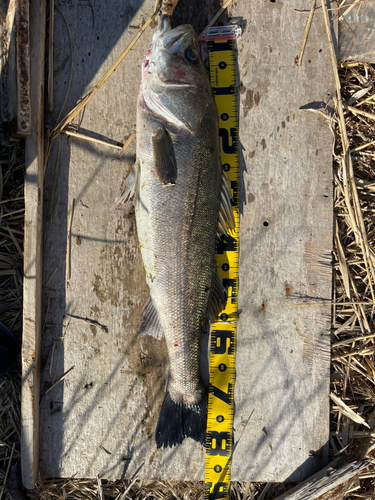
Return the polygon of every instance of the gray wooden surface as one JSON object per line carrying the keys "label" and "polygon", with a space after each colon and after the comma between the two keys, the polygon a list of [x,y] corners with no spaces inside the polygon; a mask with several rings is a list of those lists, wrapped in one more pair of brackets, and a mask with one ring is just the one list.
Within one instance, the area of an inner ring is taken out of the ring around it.
{"label": "gray wooden surface", "polygon": [[302,1],[282,2],[247,2],[246,11],[240,11],[241,2],[231,11],[233,15],[242,15],[249,21],[245,35],[239,43],[240,111],[240,137],[244,168],[242,190],[243,213],[240,222],[240,262],[239,307],[241,311],[238,330],[235,431],[236,448],[233,459],[233,479],[264,481],[300,480],[321,467],[328,457],[329,404],[328,400],[330,349],[329,345],[331,284],[332,214],[332,135],[320,115],[298,110],[307,105],[316,107],[331,100],[333,79],[324,23],[321,15],[315,15],[307,44],[302,66],[298,68],[293,62],[299,51],[307,18],[292,9],[310,7],[311,3]]}
{"label": "gray wooden surface", "polygon": [[[337,457],[325,467],[309,478],[274,499],[275,500],[315,500],[331,492],[331,498],[340,498],[340,495],[345,496],[344,488],[348,481],[369,466],[369,461],[365,460],[358,461],[354,461],[352,456],[348,457]],[[343,492],[336,490],[341,484],[343,488]]]}
{"label": "gray wooden surface", "polygon": [[[236,406],[232,479],[265,481],[302,480],[326,464],[329,415],[329,331],[330,323],[332,220],[332,136],[320,116],[298,110],[302,105],[329,101],[333,87],[323,19],[318,15],[314,19],[302,68],[293,64],[302,42],[306,18],[292,9],[306,7],[305,0],[240,2],[235,0],[228,14],[247,20],[246,30],[238,45],[241,170],[240,271]],[[63,137],[56,141],[45,173],[43,286],[57,268],[48,286],[44,286],[44,329],[42,339],[42,367],[40,421],[40,470],[43,475],[112,478],[129,477],[139,469],[141,478],[178,479],[204,479],[204,448],[189,439],[175,449],[157,450],[153,435],[163,396],[166,370],[164,342],[136,338],[140,312],[148,294],[138,245],[131,203],[118,210],[113,203],[134,160],[135,142],[121,158],[115,149]],[[74,51],[72,85],[65,112],[69,111],[110,66],[152,11],[154,0],[119,2],[69,2],[65,0],[58,4],[69,23]],[[153,36],[150,28],[82,113],[80,132],[123,142],[134,128],[141,59]],[[70,67],[70,43],[68,31],[59,10],[55,15],[56,72],[54,90],[56,112],[46,117],[52,125],[56,121],[68,87]],[[201,16],[196,16],[188,0],[180,0],[175,12],[178,21],[192,22],[198,31],[218,8],[218,2],[200,4]],[[69,208],[75,199],[72,227],[71,276],[66,284],[66,245]],[[74,366],[64,381],[45,395],[53,380]],[[54,208],[49,215],[56,169],[56,194]]]}
{"label": "gray wooden surface", "polygon": [[41,345],[42,315],[42,265],[43,195],[44,139],[43,119],[44,115],[44,53],[46,0],[30,1],[30,71],[32,76],[30,92],[31,100],[31,133],[25,139],[25,186],[24,257],[23,306],[22,365],[22,393],[21,410],[22,414],[21,445],[22,478],[24,486],[29,489],[33,488],[38,477],[39,463],[39,407],[40,385]]}

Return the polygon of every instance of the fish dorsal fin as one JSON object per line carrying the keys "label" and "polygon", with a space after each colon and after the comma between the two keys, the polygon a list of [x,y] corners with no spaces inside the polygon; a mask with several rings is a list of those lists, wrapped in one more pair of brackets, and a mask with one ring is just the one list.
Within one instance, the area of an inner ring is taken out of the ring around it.
{"label": "fish dorsal fin", "polygon": [[226,292],[217,270],[215,269],[213,276],[210,298],[208,304],[207,315],[210,321],[216,321],[220,313],[225,307],[227,299]]}
{"label": "fish dorsal fin", "polygon": [[177,166],[171,138],[165,127],[160,127],[152,137],[153,150],[154,154],[154,165],[156,173],[161,183],[167,185],[176,183],[177,173]]}
{"label": "fish dorsal fin", "polygon": [[162,327],[160,323],[158,314],[156,310],[152,301],[151,296],[149,296],[142,311],[141,317],[141,321],[138,333],[139,336],[148,335],[152,336],[157,339],[161,339],[163,335]]}
{"label": "fish dorsal fin", "polygon": [[115,201],[116,205],[119,205],[127,201],[132,199],[134,195],[138,193],[139,176],[140,168],[138,159],[134,164],[126,179],[124,184],[121,189],[121,193],[119,197]]}
{"label": "fish dorsal fin", "polygon": [[220,207],[218,221],[218,234],[227,234],[230,230],[234,229],[235,223],[232,208],[232,199],[230,190],[228,184],[229,179],[228,178],[223,170],[222,177],[221,187],[220,194]]}

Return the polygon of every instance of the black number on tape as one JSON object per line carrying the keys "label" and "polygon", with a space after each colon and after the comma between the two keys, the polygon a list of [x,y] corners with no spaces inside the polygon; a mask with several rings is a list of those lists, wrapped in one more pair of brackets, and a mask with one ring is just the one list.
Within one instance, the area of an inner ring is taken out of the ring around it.
{"label": "black number on tape", "polygon": [[212,456],[225,456],[223,457],[229,456],[230,452],[230,436],[229,432],[208,431],[208,447],[207,452]]}
{"label": "black number on tape", "polygon": [[228,484],[224,482],[218,482],[214,484],[213,489],[212,486],[212,482],[209,482],[205,484],[205,498],[209,500],[214,500],[221,499],[226,497],[228,492]]}
{"label": "black number on tape", "polygon": [[231,143],[232,143],[230,146],[229,141],[229,135],[228,130],[224,128],[220,128],[219,131],[219,136],[221,137],[222,141],[222,148],[224,153],[229,154],[233,154],[236,152],[237,146],[237,136],[236,129],[234,128],[230,128]]}
{"label": "black number on tape", "polygon": [[230,287],[232,287],[232,297],[236,295],[237,293],[237,280],[235,279],[230,278],[226,278],[222,280],[224,288],[227,290]]}
{"label": "black number on tape", "polygon": [[217,243],[216,249],[216,253],[220,255],[224,254],[224,252],[232,251],[236,251],[238,246],[236,240],[231,236],[227,234],[226,235],[222,235],[220,239]]}
{"label": "black number on tape", "polygon": [[[233,331],[221,330],[214,330],[212,333],[211,342],[213,345],[213,354],[223,354],[227,352],[230,355],[232,355],[234,351],[234,335]],[[229,347],[228,344],[227,339],[229,339]]]}
{"label": "black number on tape", "polygon": [[212,385],[210,385],[209,390],[209,392],[222,401],[227,404],[230,405],[233,399],[232,397],[233,395],[233,385],[232,383],[228,383],[228,392],[226,393],[220,389]]}

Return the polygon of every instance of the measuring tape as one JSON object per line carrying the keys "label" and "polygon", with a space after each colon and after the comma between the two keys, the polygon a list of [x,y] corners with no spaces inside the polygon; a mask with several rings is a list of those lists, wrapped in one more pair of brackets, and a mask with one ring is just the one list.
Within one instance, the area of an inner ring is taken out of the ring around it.
{"label": "measuring tape", "polygon": [[228,235],[222,236],[216,247],[216,260],[219,274],[228,294],[227,304],[217,321],[211,325],[210,371],[205,468],[205,500],[229,499],[230,476],[233,441],[234,390],[235,372],[236,330],[238,281],[239,201],[239,169],[236,70],[233,40],[208,42],[210,69],[210,81],[219,116],[219,128],[221,159],[224,170],[227,174],[232,195],[232,206],[236,228]]}

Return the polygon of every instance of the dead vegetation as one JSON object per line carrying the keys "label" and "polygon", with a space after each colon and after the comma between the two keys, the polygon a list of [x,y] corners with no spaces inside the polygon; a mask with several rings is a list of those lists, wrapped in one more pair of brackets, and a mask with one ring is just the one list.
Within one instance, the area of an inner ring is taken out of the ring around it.
{"label": "dead vegetation", "polygon": [[19,340],[22,330],[22,291],[23,259],[22,247],[23,233],[24,204],[23,193],[24,159],[24,151],[22,145],[17,144],[12,147],[0,147],[0,164],[5,166],[1,184],[0,176],[0,321],[6,325]]}
{"label": "dead vegetation", "polygon": [[[23,187],[24,177],[24,155],[23,142],[10,146],[0,146],[0,202],[0,321],[12,331],[20,346],[21,342],[22,328],[23,251],[23,229],[24,207]],[[20,440],[21,418],[20,412],[21,376],[20,356],[10,373],[0,376],[0,498],[7,498],[7,493],[4,492],[4,486],[10,471],[11,464],[18,460],[20,455]]]}
{"label": "dead vegetation", "polygon": [[[336,125],[334,162],[335,196],[334,267],[334,286],[333,301],[331,399],[332,404],[330,444],[332,455],[345,455],[353,451],[358,459],[367,457],[372,464],[349,485],[349,495],[342,498],[374,498],[375,463],[374,458],[375,415],[374,302],[374,258],[375,172],[374,168],[375,150],[374,134],[375,122],[374,108],[375,70],[373,65],[352,62],[341,65],[340,73],[345,126],[349,143],[349,150],[344,161],[344,140],[340,128]],[[360,207],[359,217],[355,210],[356,197]]]}

